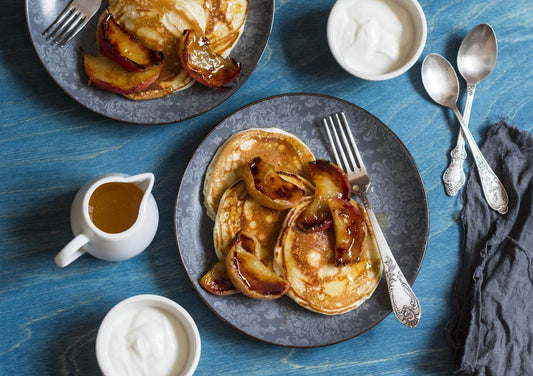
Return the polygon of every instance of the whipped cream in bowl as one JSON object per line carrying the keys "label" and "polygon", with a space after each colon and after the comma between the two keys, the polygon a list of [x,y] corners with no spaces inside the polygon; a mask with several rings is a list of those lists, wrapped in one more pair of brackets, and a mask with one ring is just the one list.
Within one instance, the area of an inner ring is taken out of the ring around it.
{"label": "whipped cream in bowl", "polygon": [[369,80],[386,80],[397,76],[408,70],[418,59],[424,47],[427,34],[427,27],[425,18],[422,8],[416,0],[337,0],[328,17],[327,34],[329,47],[336,61],[348,72],[357,77]]}

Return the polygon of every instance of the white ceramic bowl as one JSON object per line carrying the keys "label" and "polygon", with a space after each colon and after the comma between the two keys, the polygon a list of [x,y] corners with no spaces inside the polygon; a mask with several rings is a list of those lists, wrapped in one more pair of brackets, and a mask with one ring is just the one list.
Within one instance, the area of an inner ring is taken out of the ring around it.
{"label": "white ceramic bowl", "polygon": [[405,72],[412,67],[420,56],[425,46],[427,34],[427,27],[425,15],[419,3],[415,0],[389,0],[396,4],[406,11],[410,16],[414,29],[412,46],[410,50],[406,55],[402,63],[389,72],[378,74],[369,74],[358,70],[346,63],[335,46],[334,40],[335,26],[335,20],[338,16],[338,12],[342,12],[341,8],[348,3],[355,1],[353,0],[337,0],[328,17],[327,30],[328,45],[335,59],[344,70],[357,77],[367,80],[378,81],[390,79],[398,76]]}
{"label": "white ceramic bowl", "polygon": [[117,304],[107,313],[100,326],[97,334],[96,343],[96,356],[98,364],[102,372],[106,376],[116,376],[111,363],[117,359],[111,359],[109,347],[112,340],[116,339],[116,331],[114,334],[114,329],[124,322],[125,318],[133,311],[137,311],[142,308],[154,308],[165,313],[167,317],[173,318],[180,326],[178,331],[184,338],[178,342],[178,351],[187,352],[183,356],[182,366],[175,373],[167,376],[192,376],[199,362],[201,350],[201,343],[199,333],[196,324],[186,310],[175,302],[167,298],[161,296],[148,294],[134,296],[124,300]]}

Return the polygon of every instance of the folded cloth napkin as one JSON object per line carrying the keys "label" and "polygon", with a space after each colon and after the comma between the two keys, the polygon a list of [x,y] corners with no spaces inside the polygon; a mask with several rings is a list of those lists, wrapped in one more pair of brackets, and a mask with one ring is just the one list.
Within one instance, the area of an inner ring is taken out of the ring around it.
{"label": "folded cloth napkin", "polygon": [[477,171],[471,169],[464,194],[464,206],[461,217],[464,228],[464,251],[462,268],[455,284],[452,299],[452,317],[448,325],[448,338],[452,349],[455,372],[462,375],[513,376],[533,375],[533,137],[530,132],[517,129],[502,121],[492,126],[481,150],[505,187],[509,196],[509,212],[503,216],[489,208],[484,198]]}

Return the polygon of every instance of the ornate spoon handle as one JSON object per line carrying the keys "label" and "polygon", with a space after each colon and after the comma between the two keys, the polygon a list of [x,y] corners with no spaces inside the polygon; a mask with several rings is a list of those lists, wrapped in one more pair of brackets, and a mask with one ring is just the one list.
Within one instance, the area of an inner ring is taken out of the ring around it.
{"label": "ornate spoon handle", "polygon": [[450,108],[457,117],[460,123],[474,157],[480,178],[482,189],[487,202],[491,208],[497,211],[501,214],[507,213],[508,209],[508,196],[504,187],[485,159],[475,141],[463,119],[456,105]]}
{"label": "ornate spoon handle", "polygon": [[363,203],[366,209],[375,234],[376,240],[382,259],[386,279],[390,298],[393,311],[398,320],[403,324],[411,328],[417,327],[420,319],[421,311],[419,302],[411,287],[405,278],[398,265],[394,257],[382,232],[381,228],[369,203],[366,197],[361,197]]}
{"label": "ornate spoon handle", "polygon": [[[463,168],[463,163],[467,156],[465,146],[465,137],[461,128],[459,132],[456,146],[452,150],[450,154],[451,158],[450,164],[445,171],[443,175],[443,181],[446,192],[449,196],[455,196],[465,183],[465,174]],[[476,86],[471,84],[467,84],[467,95],[463,115],[464,122],[468,127],[472,104]]]}

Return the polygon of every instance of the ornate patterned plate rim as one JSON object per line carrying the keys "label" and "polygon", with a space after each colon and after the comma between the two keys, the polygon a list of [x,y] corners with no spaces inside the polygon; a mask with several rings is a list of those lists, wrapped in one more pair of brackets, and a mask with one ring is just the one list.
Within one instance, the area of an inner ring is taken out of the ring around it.
{"label": "ornate patterned plate rim", "polygon": [[[243,41],[254,44],[253,54],[246,57],[247,64],[243,64],[239,81],[231,88],[224,90],[215,90],[202,87],[198,84],[182,92],[177,92],[166,97],[138,102],[132,101],[118,94],[108,93],[92,87],[88,89],[78,73],[82,70],[80,59],[76,59],[75,63],[70,64],[68,59],[63,60],[70,70],[69,78],[63,79],[44,55],[40,48],[55,48],[60,51],[58,47],[49,45],[40,34],[55,18],[67,4],[71,0],[61,0],[53,3],[56,9],[54,13],[43,16],[45,10],[50,13],[51,4],[45,0],[25,0],[25,18],[32,45],[44,68],[55,83],[71,98],[84,107],[100,115],[126,123],[155,125],[179,122],[196,117],[211,110],[231,97],[247,80],[257,66],[265,50],[272,31],[275,7],[275,2],[271,0],[257,1],[251,2],[244,32],[234,49],[231,56],[244,63],[239,57],[247,48],[243,46]],[[75,38],[62,48],[62,53],[72,54],[72,50],[77,51],[82,45],[86,48],[96,46],[95,30],[98,17],[94,16],[89,23]],[[185,92],[189,95],[194,91],[193,95],[200,107],[193,110],[188,109],[182,104],[180,94]],[[38,25],[30,16],[36,13],[43,25]],[[260,23],[252,24],[249,18],[261,19]],[[209,101],[202,100],[202,94],[213,98]],[[266,4],[266,13],[260,8]],[[79,39],[85,40],[85,43],[78,43]],[[125,108],[130,109],[131,113],[126,113]],[[263,34],[255,35],[262,30]]]}
{"label": "ornate patterned plate rim", "polygon": [[[197,293],[208,307],[222,320],[239,331],[253,338],[266,343],[287,347],[306,348],[320,347],[335,344],[355,337],[374,327],[392,312],[387,294],[386,300],[387,308],[385,313],[374,318],[372,322],[356,332],[344,337],[319,343],[304,345],[296,343],[281,343],[277,341],[265,338],[263,336],[251,333],[249,329],[241,327],[239,322],[232,322],[221,313],[219,309],[205,297],[211,295],[205,292],[199,284],[197,278],[193,277],[184,256],[192,250],[183,249],[183,239],[180,244],[179,230],[183,222],[179,220],[180,198],[183,194],[185,176],[191,171],[196,156],[210,138],[218,135],[220,129],[227,121],[249,109],[279,98],[288,98],[289,102],[293,98],[322,98],[326,100],[335,101],[347,107],[356,112],[360,112],[377,123],[394,141],[402,150],[413,168],[419,187],[423,196],[422,208],[424,213],[422,219],[425,229],[418,253],[419,260],[414,267],[413,274],[406,277],[409,283],[413,284],[421,267],[426,251],[429,234],[429,210],[426,190],[421,175],[415,162],[405,145],[391,129],[371,113],[348,101],[324,94],[308,93],[287,93],[272,96],[261,99],[244,106],[227,116],[214,127],[204,138],[191,157],[183,174],[175,204],[174,226],[178,250],[186,273]],[[200,200],[202,200],[203,177],[209,161],[203,166],[202,178],[200,184]],[[378,288],[386,291],[384,277],[383,276]],[[349,312],[343,315],[333,316],[324,316],[332,319],[351,314]],[[201,202],[202,217],[206,217],[205,210]],[[376,298],[377,290],[369,300]],[[296,309],[307,310],[294,304]],[[228,297],[213,297],[217,299],[232,298]],[[276,304],[276,301],[272,301],[268,304]],[[252,128],[250,126],[246,126],[242,129]],[[361,307],[356,308],[353,312],[361,308],[366,302]],[[228,135],[222,138],[223,142]],[[291,300],[285,297],[281,299]],[[317,151],[311,149],[314,153]]]}

